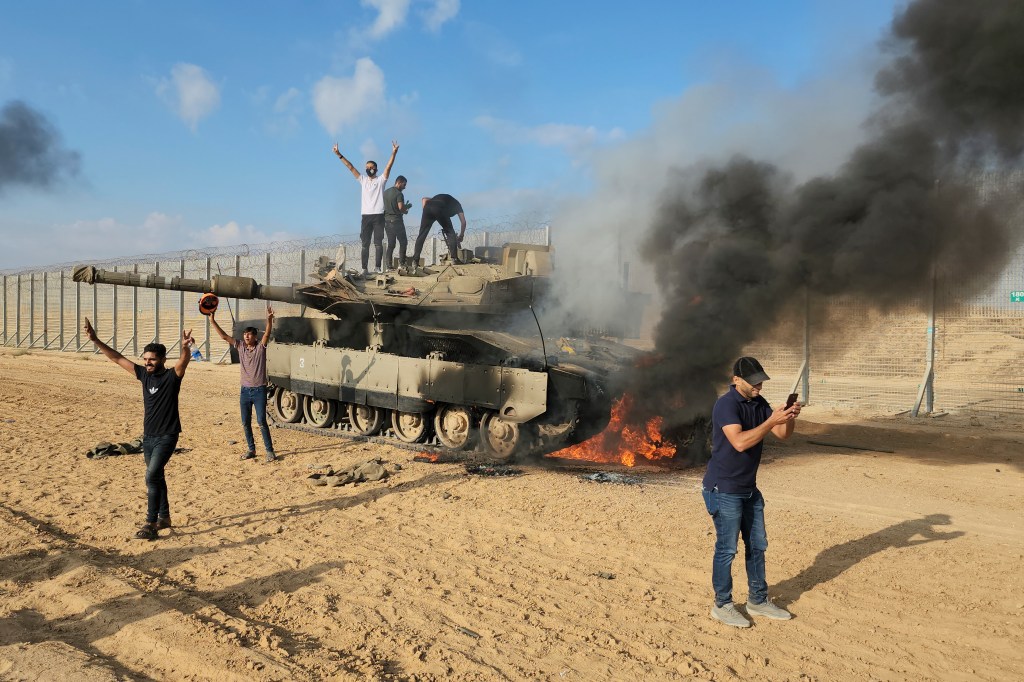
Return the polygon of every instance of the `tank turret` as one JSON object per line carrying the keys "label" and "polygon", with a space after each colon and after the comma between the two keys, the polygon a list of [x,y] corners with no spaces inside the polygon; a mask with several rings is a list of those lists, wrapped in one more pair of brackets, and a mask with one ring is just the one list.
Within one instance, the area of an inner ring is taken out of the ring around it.
{"label": "tank turret", "polygon": [[325,258],[319,260],[311,282],[280,286],[261,285],[251,278],[221,275],[200,279],[107,271],[84,265],[75,268],[73,278],[79,282],[217,294],[221,297],[275,301],[305,305],[328,316],[278,317],[267,353],[271,416],[279,425],[302,425],[328,433],[366,437],[387,437],[402,445],[433,444],[449,450],[481,450],[494,460],[506,460],[519,453],[548,453],[597,433],[608,423],[617,373],[634,365],[636,350],[602,339],[574,339],[559,330],[559,336],[543,337],[531,308],[546,293],[552,271],[550,248],[531,244],[508,244],[459,254],[467,263],[446,262],[427,268],[425,276],[390,274],[360,278]]}

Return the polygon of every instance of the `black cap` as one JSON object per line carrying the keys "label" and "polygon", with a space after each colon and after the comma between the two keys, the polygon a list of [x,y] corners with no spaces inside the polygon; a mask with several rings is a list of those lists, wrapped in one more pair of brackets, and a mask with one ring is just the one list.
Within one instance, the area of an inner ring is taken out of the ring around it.
{"label": "black cap", "polygon": [[738,359],[734,365],[733,372],[733,376],[738,376],[748,383],[754,385],[770,379],[770,378],[764,371],[762,366],[757,359],[747,356]]}

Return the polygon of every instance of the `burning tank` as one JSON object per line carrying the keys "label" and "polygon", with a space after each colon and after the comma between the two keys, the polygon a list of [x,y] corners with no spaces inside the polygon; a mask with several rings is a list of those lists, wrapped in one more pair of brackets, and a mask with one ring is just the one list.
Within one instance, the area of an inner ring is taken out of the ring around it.
{"label": "burning tank", "polygon": [[505,461],[522,454],[546,454],[591,437],[607,426],[620,372],[634,366],[637,350],[597,336],[574,336],[564,329],[542,331],[535,308],[548,289],[552,267],[550,247],[514,243],[460,252],[462,263],[443,261],[418,277],[390,273],[365,279],[347,273],[322,256],[309,282],[282,286],[262,285],[247,277],[217,275],[208,280],[100,270],[88,265],[75,267],[74,281],[215,294],[222,298],[256,299],[301,304],[326,315],[278,317],[267,352],[271,418],[284,426],[299,425],[341,435],[386,438],[402,446],[434,446],[450,451],[477,450],[493,461]]}

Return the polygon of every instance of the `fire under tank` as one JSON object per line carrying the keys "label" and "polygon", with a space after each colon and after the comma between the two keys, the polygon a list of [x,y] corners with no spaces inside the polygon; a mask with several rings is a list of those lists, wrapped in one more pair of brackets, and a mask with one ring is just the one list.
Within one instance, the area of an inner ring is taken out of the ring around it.
{"label": "fire under tank", "polygon": [[[301,425],[337,435],[383,438],[402,446],[478,452],[491,461],[504,462],[520,456],[546,454],[591,437],[606,428],[622,373],[634,366],[638,350],[593,334],[582,338],[565,329],[542,329],[535,310],[547,293],[552,272],[551,251],[547,246],[514,243],[459,253],[464,263],[446,262],[426,268],[423,276],[389,273],[362,279],[321,256],[311,282],[280,286],[262,285],[247,277],[217,275],[208,280],[100,270],[86,265],[75,267],[73,279],[80,282],[217,294],[221,298],[257,299],[298,304],[325,313],[276,318],[267,352],[270,418],[282,426]],[[243,325],[263,326],[262,320],[236,322],[236,339]]]}

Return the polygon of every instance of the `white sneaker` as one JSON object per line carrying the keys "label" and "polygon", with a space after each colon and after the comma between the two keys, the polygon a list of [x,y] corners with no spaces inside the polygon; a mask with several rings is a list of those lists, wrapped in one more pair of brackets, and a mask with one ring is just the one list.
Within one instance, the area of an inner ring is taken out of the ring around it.
{"label": "white sneaker", "polygon": [[728,603],[722,606],[714,606],[710,614],[712,618],[730,626],[742,628],[750,628],[752,623],[748,620],[738,611],[733,603]]}
{"label": "white sneaker", "polygon": [[769,599],[764,602],[759,604],[747,602],[746,607],[747,613],[753,616],[761,616],[777,620],[788,620],[793,617],[791,613],[784,609],[773,604]]}

